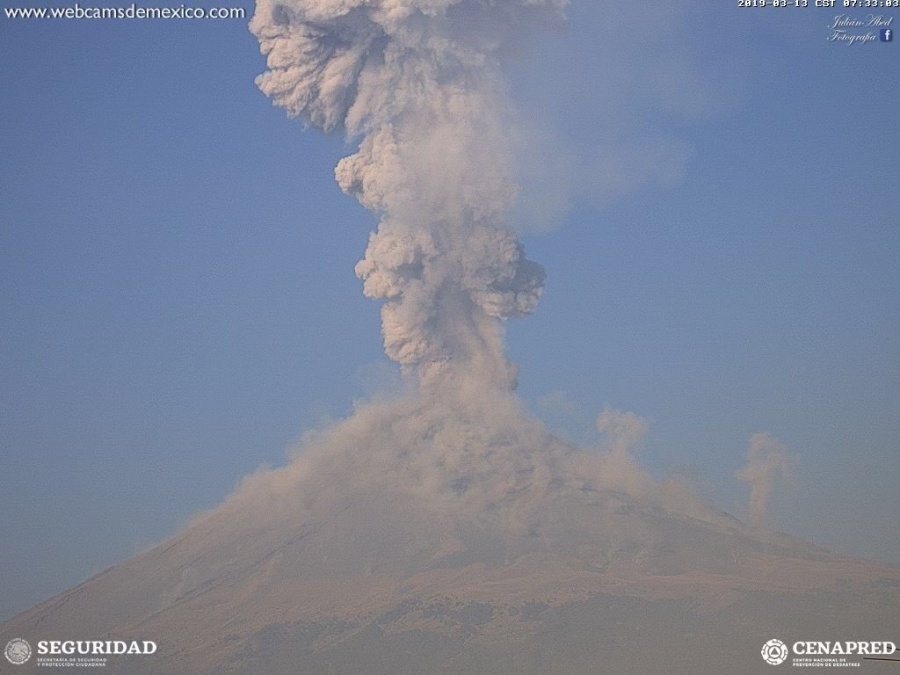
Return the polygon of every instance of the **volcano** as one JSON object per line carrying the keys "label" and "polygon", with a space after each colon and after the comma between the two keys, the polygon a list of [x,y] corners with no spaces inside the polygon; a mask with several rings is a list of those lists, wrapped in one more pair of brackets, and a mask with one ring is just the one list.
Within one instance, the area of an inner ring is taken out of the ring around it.
{"label": "volcano", "polygon": [[[702,504],[675,483],[656,483],[635,465],[615,459],[620,469],[612,479],[612,456],[588,453],[555,439],[521,410],[514,398],[499,399],[489,408],[418,397],[362,407],[353,417],[308,441],[306,449],[287,467],[255,473],[219,507],[203,515],[171,539],[0,626],[0,643],[22,637],[33,646],[44,640],[154,640],[158,651],[148,656],[108,656],[105,673],[210,674],[226,673],[307,674],[504,673],[769,673],[759,649],[768,641],[896,640],[900,617],[900,569],[832,554],[791,537],[760,531]],[[890,672],[890,662],[856,659],[864,672]],[[5,672],[33,672],[36,658]]]}
{"label": "volcano", "polygon": [[259,0],[250,28],[259,40],[269,68],[256,81],[273,102],[312,127],[359,141],[358,149],[335,168],[340,187],[380,219],[355,270],[366,296],[380,302],[385,353],[398,364],[410,388],[403,396],[360,405],[348,419],[312,435],[284,467],[257,471],[217,508],[199,516],[177,536],[0,626],[12,673],[97,663],[66,659],[75,641],[156,643],[151,654],[108,655],[104,672],[134,675],[363,675],[543,675],[587,673],[757,673],[794,656],[789,666],[851,666],[874,672],[897,666],[844,653],[830,661],[813,658],[805,643],[894,643],[900,620],[900,569],[834,555],[763,527],[771,479],[791,463],[765,435],[755,436],[749,465],[738,476],[751,485],[753,528],[705,504],[675,480],[658,481],[638,465],[633,453],[646,425],[633,414],[605,411],[599,428],[614,441],[605,449],[580,449],[553,436],[526,412],[515,395],[517,369],[505,358],[505,322],[532,313],[543,294],[545,270],[528,258],[508,218],[519,197],[517,150],[529,137],[508,96],[502,67],[518,54],[532,31],[561,23],[567,0]]}

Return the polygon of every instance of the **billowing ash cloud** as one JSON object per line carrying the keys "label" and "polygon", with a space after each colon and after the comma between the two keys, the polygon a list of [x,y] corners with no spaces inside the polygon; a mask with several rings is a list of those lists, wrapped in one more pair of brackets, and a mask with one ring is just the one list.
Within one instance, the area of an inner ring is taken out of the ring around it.
{"label": "billowing ash cloud", "polygon": [[736,472],[736,477],[750,486],[750,508],[751,520],[754,525],[765,526],[769,502],[777,483],[789,478],[791,468],[796,462],[789,454],[786,447],[776,439],[766,433],[759,433],[751,436],[747,464]]}
{"label": "billowing ash cloud", "polygon": [[643,540],[646,532],[621,520],[627,508],[608,495],[623,495],[698,519],[721,520],[676,482],[657,483],[633,458],[648,427],[637,415],[607,409],[600,417],[597,428],[609,438],[609,452],[585,452],[553,437],[524,411],[513,393],[516,372],[505,356],[503,336],[506,319],[532,313],[543,291],[544,270],[528,258],[505,218],[518,197],[513,154],[523,138],[500,69],[531,28],[559,23],[567,0],[259,0],[251,27],[267,57],[268,70],[257,79],[260,88],[288,113],[325,132],[339,131],[359,141],[358,152],[340,161],[335,172],[341,188],[381,218],[356,269],[366,296],[381,301],[385,352],[419,383],[411,397],[362,405],[350,418],[304,440],[302,451],[288,466],[251,475],[223,507],[235,523],[276,518],[314,523],[363,503],[369,533],[381,532],[380,512],[410,523],[420,517],[438,525],[443,518],[464,529],[485,522],[508,533],[548,532],[568,521],[560,504],[601,506],[607,515],[594,535],[608,541]]}
{"label": "billowing ash cloud", "polygon": [[340,130],[361,141],[357,153],[340,161],[335,174],[343,190],[382,216],[377,232],[371,235],[366,256],[356,267],[367,297],[383,300],[383,333],[386,352],[427,387],[473,377],[496,388],[512,389],[516,374],[504,357],[503,321],[532,312],[542,292],[544,273],[540,265],[527,260],[515,234],[505,223],[505,215],[517,197],[511,150],[515,142],[514,116],[498,66],[530,25],[558,20],[567,0],[260,0],[251,27],[267,57],[268,71],[257,79],[261,89],[288,112],[325,131]]}

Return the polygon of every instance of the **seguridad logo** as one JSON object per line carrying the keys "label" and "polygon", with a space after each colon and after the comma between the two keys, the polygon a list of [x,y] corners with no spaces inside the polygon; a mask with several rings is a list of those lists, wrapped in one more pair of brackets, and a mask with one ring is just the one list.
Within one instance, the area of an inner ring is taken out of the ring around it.
{"label": "seguridad logo", "polygon": [[158,648],[157,644],[152,641],[74,641],[42,640],[37,643],[37,655],[147,655],[154,654]]}

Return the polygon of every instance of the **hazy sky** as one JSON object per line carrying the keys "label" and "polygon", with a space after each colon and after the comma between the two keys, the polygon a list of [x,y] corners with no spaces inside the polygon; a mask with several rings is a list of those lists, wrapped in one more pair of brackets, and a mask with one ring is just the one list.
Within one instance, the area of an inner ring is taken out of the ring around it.
{"label": "hazy sky", "polygon": [[[509,324],[510,355],[520,366],[520,395],[553,429],[587,446],[597,443],[596,418],[605,407],[633,411],[649,423],[642,460],[658,477],[678,473],[711,503],[747,520],[749,487],[736,478],[754,434],[767,431],[795,458],[792,484],[774,496],[770,517],[776,527],[838,552],[900,562],[900,226],[898,222],[900,42],[851,45],[828,41],[834,9],[738,8],[736,2],[653,2],[634,8],[573,0],[568,30],[543,36],[510,72],[513,95],[533,129],[521,161],[525,200],[514,216],[530,256],[547,269],[546,292],[534,316]],[[217,505],[243,476],[264,463],[278,465],[302,431],[347,414],[354,401],[391,382],[394,370],[382,353],[378,304],[365,300],[353,271],[376,221],[334,184],[333,165],[356,147],[289,121],[253,84],[265,63],[246,25],[253,8],[247,3],[248,19],[224,21],[0,21],[0,514],[0,620],[10,616],[165,538],[197,511]]]}

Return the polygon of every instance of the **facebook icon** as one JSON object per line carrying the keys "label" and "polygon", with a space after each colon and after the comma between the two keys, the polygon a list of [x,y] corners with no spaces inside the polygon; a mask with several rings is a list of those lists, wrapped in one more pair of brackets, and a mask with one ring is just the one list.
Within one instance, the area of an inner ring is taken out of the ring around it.
{"label": "facebook icon", "polygon": [[890,28],[880,29],[880,40],[883,42],[889,42],[893,40],[893,30]]}

